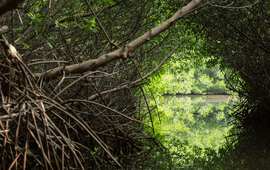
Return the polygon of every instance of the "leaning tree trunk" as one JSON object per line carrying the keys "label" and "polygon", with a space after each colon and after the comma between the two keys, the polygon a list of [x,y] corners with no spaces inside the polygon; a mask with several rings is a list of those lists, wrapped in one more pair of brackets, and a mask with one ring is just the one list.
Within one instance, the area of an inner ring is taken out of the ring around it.
{"label": "leaning tree trunk", "polygon": [[[117,168],[130,169],[135,166],[144,165],[149,158],[149,153],[159,145],[155,138],[150,137],[143,132],[147,128],[154,129],[142,121],[148,116],[150,120],[155,106],[148,106],[148,97],[143,91],[144,80],[159,69],[164,62],[171,56],[178,47],[178,45],[152,70],[145,69],[145,58],[135,57],[141,55],[138,48],[169,28],[178,20],[190,11],[202,1],[194,0],[178,11],[168,20],[128,43],[125,36],[118,40],[112,40],[99,18],[109,17],[107,13],[101,14],[93,9],[86,0],[86,9],[90,9],[91,13],[62,19],[59,23],[68,22],[77,17],[94,17],[99,24],[100,33],[84,32],[82,37],[76,39],[76,30],[80,28],[69,26],[73,29],[62,30],[49,20],[57,16],[68,1],[60,0],[48,4],[49,8],[47,15],[42,20],[43,25],[37,29],[34,24],[26,28],[25,35],[11,40],[32,48],[16,48],[5,38],[4,34],[11,34],[7,26],[0,27],[1,43],[4,51],[0,54],[0,94],[1,98],[0,111],[0,169],[35,169],[39,168],[48,169],[71,169],[69,167],[99,169],[113,169]],[[6,1],[0,5],[0,16],[10,19],[6,12],[20,9],[23,1]],[[114,5],[105,8],[114,12],[126,9]],[[17,24],[23,23],[23,13],[18,13]],[[146,17],[151,8],[146,9],[139,17]],[[123,16],[128,17],[128,11],[123,11]],[[132,30],[140,30],[134,24]],[[30,2],[26,2],[25,8],[27,8]],[[87,36],[95,39],[87,40]],[[120,31],[127,35],[124,29]],[[93,46],[87,46],[88,41]],[[123,44],[120,48],[117,44]]]}

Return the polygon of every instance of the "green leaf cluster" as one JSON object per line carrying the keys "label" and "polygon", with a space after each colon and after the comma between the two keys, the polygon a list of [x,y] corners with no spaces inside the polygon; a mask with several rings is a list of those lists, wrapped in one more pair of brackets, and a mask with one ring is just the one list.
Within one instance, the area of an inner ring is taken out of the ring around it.
{"label": "green leaf cluster", "polygon": [[231,94],[231,92],[227,89],[226,85],[226,81],[223,74],[219,69],[218,65],[214,67],[210,68],[203,66],[196,69],[191,67],[188,71],[183,70],[179,73],[173,70],[177,70],[177,64],[173,63],[171,67],[167,69],[165,73],[153,76],[149,78],[149,88],[158,96],[165,94]]}

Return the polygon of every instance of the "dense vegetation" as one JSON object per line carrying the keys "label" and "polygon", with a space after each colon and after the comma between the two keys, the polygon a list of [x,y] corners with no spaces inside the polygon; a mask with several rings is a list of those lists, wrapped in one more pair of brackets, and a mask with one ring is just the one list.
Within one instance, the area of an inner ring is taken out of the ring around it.
{"label": "dense vegetation", "polygon": [[[226,88],[226,80],[224,76],[220,70],[218,64],[217,66],[210,68],[204,66],[197,68],[189,68],[188,71],[183,70],[181,73],[171,73],[171,69],[167,68],[165,72],[156,76],[149,78],[151,90],[155,91],[157,95],[160,94],[209,94],[215,95],[218,94],[231,94],[230,90]],[[169,67],[175,69],[174,65]]]}
{"label": "dense vegetation", "polygon": [[[269,88],[269,58],[270,48],[269,44],[270,4],[267,0],[237,1],[210,1],[193,0],[188,2],[176,0],[163,1],[159,0],[97,0],[93,1],[83,0],[36,1],[32,0],[0,0],[0,33],[1,39],[0,66],[0,169],[162,169],[200,168],[205,169],[269,169]],[[233,112],[225,106],[202,103],[198,101],[192,102],[187,98],[174,98],[167,101],[162,98],[162,94],[238,94],[243,100],[236,105],[231,106]],[[227,134],[231,135],[222,141]]]}
{"label": "dense vegetation", "polygon": [[[197,37],[195,52],[194,47],[188,48],[177,56],[181,56],[178,63],[174,59],[169,67],[165,67],[167,74],[161,74],[151,77],[151,82],[150,86],[154,92],[155,87],[159,87],[158,94],[170,93],[175,94],[179,93],[182,94],[188,93],[193,94],[208,94],[229,93],[236,94],[242,98],[241,102],[229,107],[233,110],[230,115],[231,119],[226,131],[231,127],[225,144],[219,146],[218,150],[212,147],[205,150],[197,146],[190,144],[191,139],[183,143],[183,139],[173,142],[169,142],[163,139],[165,144],[173,144],[181,148],[186,152],[181,154],[175,159],[182,159],[187,162],[171,165],[175,169],[187,166],[191,168],[214,169],[270,169],[269,160],[270,156],[267,131],[269,131],[269,120],[268,116],[269,105],[268,101],[269,77],[268,78],[269,71],[267,66],[269,61],[269,44],[265,42],[269,41],[269,2],[265,1],[225,1],[206,7],[197,14],[195,13],[185,20],[187,24],[191,24],[192,31],[187,34]],[[178,102],[174,107],[182,116],[172,114],[171,108],[159,116],[161,120],[168,120],[166,116],[174,115],[170,121],[168,129],[179,129],[173,121],[180,119],[192,120],[193,114],[185,114],[186,106],[182,112]],[[225,80],[217,79],[208,74],[206,70],[212,69],[217,62],[225,76]],[[181,73],[175,75],[175,66],[180,64],[186,69],[180,69]],[[202,58],[203,66],[196,62],[196,58],[202,55],[207,58]],[[223,80],[232,92],[224,88]],[[187,56],[192,60],[183,60],[182,56]],[[194,72],[189,72],[191,66],[195,66]],[[180,126],[185,124],[185,121],[180,121]],[[174,135],[172,139],[177,139],[178,135]],[[219,81],[221,86],[214,85]],[[169,104],[177,101],[173,99]],[[182,104],[188,100],[185,98]],[[175,10],[172,5],[171,11]],[[180,128],[185,130],[185,126]],[[186,126],[186,130],[190,129]],[[163,110],[164,106],[160,108]]]}
{"label": "dense vegetation", "polygon": [[173,47],[166,43],[172,34],[170,27],[199,3],[192,3],[181,9],[165,22],[158,17],[162,14],[157,12],[159,4],[154,1],[84,1],[80,0],[72,1],[63,0],[55,1],[33,1],[15,0],[13,1],[1,1],[0,7],[1,43],[2,47],[0,64],[1,102],[0,132],[1,150],[0,154],[1,162],[0,169],[70,169],[74,168],[87,169],[132,169],[152,167],[150,162],[154,159],[150,155],[161,147],[160,143],[155,138],[143,132],[154,128],[145,124],[144,119],[151,116],[155,106],[145,107],[149,99],[143,88],[148,77],[158,70],[162,65],[179,47],[175,41]]}
{"label": "dense vegetation", "polygon": [[[169,61],[158,74],[153,75],[149,80],[149,87],[150,91],[154,91],[156,97],[152,104],[158,103],[158,113],[153,119],[155,130],[154,136],[169,150],[162,152],[160,152],[158,156],[154,154],[158,161],[154,163],[157,165],[156,169],[176,169],[197,168],[202,167],[209,169],[207,164],[209,157],[215,155],[215,159],[209,162],[213,162],[218,160],[220,152],[227,143],[225,138],[232,127],[229,123],[231,119],[229,118],[233,107],[233,102],[219,103],[220,102],[212,103],[204,102],[203,97],[192,99],[189,97],[182,97],[178,94],[229,94],[233,93],[226,88],[225,78],[220,70],[218,65],[210,68],[206,68],[206,62],[204,66],[196,66],[189,63],[185,70],[178,74],[176,67],[179,67],[180,63],[173,62]],[[215,162],[216,167],[222,162]],[[165,96],[162,94],[170,94]]]}
{"label": "dense vegetation", "polygon": [[[227,148],[226,154],[230,160],[224,168],[231,167],[231,169],[269,169],[270,150],[268,144],[270,139],[268,135],[269,127],[269,76],[269,56],[270,52],[269,39],[270,13],[269,8],[270,2],[265,0],[257,1],[235,1],[231,2],[227,1],[221,2],[214,8],[210,6],[204,8],[199,15],[195,16],[194,21],[199,25],[193,28],[194,33],[201,33],[203,27],[204,37],[206,41],[205,47],[208,46],[207,50],[213,55],[219,56],[222,60],[221,65],[230,68],[225,71],[228,82],[228,87],[243,98],[242,102],[235,106],[235,110],[232,114],[234,127],[231,131],[231,139]],[[213,14],[210,17],[209,13]]]}

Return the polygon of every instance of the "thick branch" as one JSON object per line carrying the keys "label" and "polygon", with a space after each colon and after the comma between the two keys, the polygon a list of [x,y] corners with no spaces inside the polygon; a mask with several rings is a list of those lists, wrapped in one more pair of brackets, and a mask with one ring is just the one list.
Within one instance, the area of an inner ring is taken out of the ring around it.
{"label": "thick branch", "polygon": [[[157,36],[157,35],[171,27],[174,23],[189,12],[195,7],[203,1],[201,0],[194,0],[190,2],[190,3],[179,10],[169,19],[165,21],[165,22],[149,31],[140,37],[129,43],[119,49],[107,54],[105,54],[96,59],[94,59],[81,63],[68,66],[64,67],[58,67],[54,69],[50,70],[45,73],[45,76],[47,78],[52,77],[56,77],[62,74],[64,70],[65,74],[67,74],[82,73],[90,70],[94,70],[101,66],[103,66],[112,61],[122,58],[132,58],[133,56],[131,53],[141,46],[145,43]],[[36,77],[41,77],[44,73],[38,73],[34,76]]]}

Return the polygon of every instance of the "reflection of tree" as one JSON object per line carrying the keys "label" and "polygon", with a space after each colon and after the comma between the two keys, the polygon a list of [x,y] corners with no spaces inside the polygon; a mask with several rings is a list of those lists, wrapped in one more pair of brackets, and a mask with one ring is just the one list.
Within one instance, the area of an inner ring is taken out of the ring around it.
{"label": "reflection of tree", "polygon": [[[146,79],[159,69],[168,58],[175,52],[179,45],[175,44],[175,48],[167,50],[161,50],[171,31],[165,31],[199,4],[201,0],[192,1],[164,22],[159,20],[160,16],[156,11],[157,4],[150,1],[100,1],[58,0],[51,1],[19,0],[7,0],[0,3],[0,42],[2,47],[0,55],[0,169],[85,169],[133,169],[140,166],[146,168],[151,158],[149,153],[154,151],[159,145],[155,138],[150,137],[142,131],[146,129],[153,130],[153,126],[147,125],[141,121],[148,118],[152,121],[152,113],[155,107],[147,105],[149,98],[144,92],[143,86]],[[25,8],[21,10],[21,5],[24,1]]]}
{"label": "reflection of tree", "polygon": [[243,99],[236,108],[234,114],[233,113],[235,129],[230,132],[238,139],[233,138],[231,144],[235,150],[231,152],[232,156],[232,162],[238,163],[238,167],[233,169],[241,168],[246,169],[269,169],[270,165],[270,138],[269,133],[270,129],[269,122],[270,118],[269,114],[270,106],[270,66],[270,44],[270,34],[269,30],[270,24],[270,17],[269,13],[270,3],[268,0],[250,0],[252,1],[240,0],[236,1],[232,0],[226,1],[216,1],[215,8],[209,6],[199,15],[193,16],[195,21],[199,27],[192,27],[195,32],[200,33],[202,29],[205,34],[205,48],[208,53],[220,57],[221,64],[230,68],[225,70],[229,88],[235,92]]}
{"label": "reflection of tree", "polygon": [[184,98],[174,98],[169,101],[165,112],[172,113],[170,118],[169,118],[167,123],[174,127],[174,129],[170,131],[170,140],[173,140],[175,138],[179,138],[183,143],[186,139],[189,143],[203,147],[214,147],[216,150],[224,140],[226,134],[229,129],[228,124],[228,119],[230,110],[226,103],[215,103],[199,102],[202,100],[198,98],[196,101],[192,101],[189,97]]}

